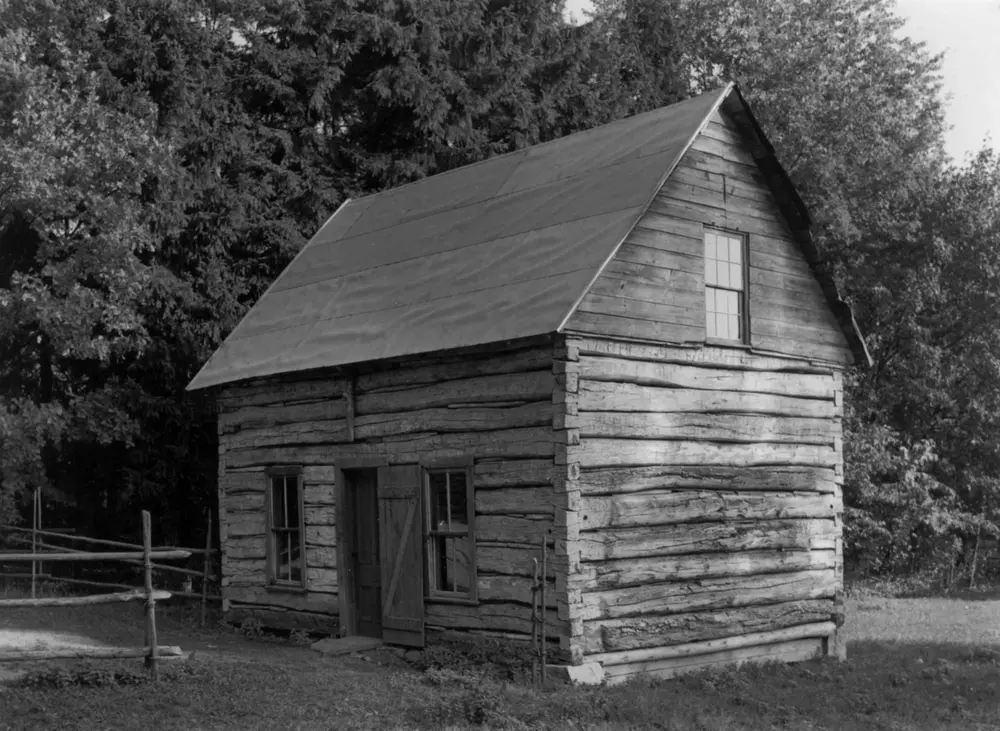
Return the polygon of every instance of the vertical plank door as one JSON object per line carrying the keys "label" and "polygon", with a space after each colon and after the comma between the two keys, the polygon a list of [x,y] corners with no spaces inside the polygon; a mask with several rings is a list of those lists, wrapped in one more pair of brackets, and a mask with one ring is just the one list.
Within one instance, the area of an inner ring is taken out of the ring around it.
{"label": "vertical plank door", "polygon": [[383,639],[390,643],[416,647],[424,647],[424,579],[420,501],[422,490],[422,474],[418,465],[380,467],[378,474],[378,491],[380,515],[382,570],[382,621]]}

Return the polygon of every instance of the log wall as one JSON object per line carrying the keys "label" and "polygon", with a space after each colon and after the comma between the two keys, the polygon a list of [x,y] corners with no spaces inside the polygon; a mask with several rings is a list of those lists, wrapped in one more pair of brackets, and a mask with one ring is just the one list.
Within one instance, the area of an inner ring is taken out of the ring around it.
{"label": "log wall", "polygon": [[677,344],[705,342],[704,230],[706,226],[744,233],[749,240],[749,294],[750,344],[757,350],[846,364],[852,357],[844,335],[814,275],[786,223],[770,189],[732,121],[717,113],[681,160],[640,221],[580,303],[566,326],[567,331]]}
{"label": "log wall", "polygon": [[[414,359],[356,373],[351,382],[353,409],[348,409],[348,381],[342,375],[258,382],[225,389],[220,398],[220,522],[223,526],[223,598],[229,618],[257,617],[270,626],[335,631],[338,611],[338,587],[335,467],[343,459],[378,458],[394,465],[434,459],[474,457],[475,500],[479,603],[473,606],[427,602],[427,630],[528,638],[530,634],[530,575],[544,535],[552,536],[560,496],[556,492],[554,402],[553,344],[547,339],[449,357]],[[265,574],[265,467],[283,465],[303,465],[308,592],[297,594],[268,589]],[[549,591],[549,633],[554,639],[568,630],[556,613],[556,591]],[[550,581],[566,569],[565,556],[550,555]]]}
{"label": "log wall", "polygon": [[668,675],[690,667],[759,658],[800,659],[825,652],[839,653],[836,630],[841,613],[842,559],[841,527],[843,474],[841,440],[843,377],[840,369],[796,359],[759,356],[740,349],[709,347],[694,349],[633,343],[591,337],[567,336],[560,367],[567,388],[556,421],[565,430],[570,572],[564,590],[570,633],[563,643],[576,662],[599,660],[613,682],[642,671]]}

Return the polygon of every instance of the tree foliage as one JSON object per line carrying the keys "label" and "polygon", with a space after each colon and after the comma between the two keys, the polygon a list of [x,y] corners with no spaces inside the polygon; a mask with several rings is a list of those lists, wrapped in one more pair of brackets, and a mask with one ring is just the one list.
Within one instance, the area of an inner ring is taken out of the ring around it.
{"label": "tree foliage", "polygon": [[346,197],[366,194],[685,98],[730,80],[737,80],[814,215],[820,250],[861,320],[876,366],[852,375],[845,422],[849,548],[872,570],[903,570],[944,538],[996,531],[1000,478],[998,427],[1000,161],[989,151],[957,167],[942,153],[943,111],[938,58],[907,38],[889,0],[599,0],[584,25],[565,23],[562,3],[537,0],[313,0],[236,2],[193,0],[0,0],[0,348],[0,520],[6,520],[24,490],[37,486],[75,506],[72,518],[84,530],[126,533],[139,505],[154,509],[173,540],[188,540],[192,513],[214,503],[215,429],[212,404],[183,392],[186,383],[290,258]]}

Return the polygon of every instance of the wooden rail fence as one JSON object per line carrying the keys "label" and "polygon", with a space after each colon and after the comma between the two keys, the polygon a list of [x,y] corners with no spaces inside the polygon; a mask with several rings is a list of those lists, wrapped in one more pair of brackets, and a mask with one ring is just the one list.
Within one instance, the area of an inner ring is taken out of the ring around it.
{"label": "wooden rail fence", "polygon": [[[54,558],[57,554],[88,554],[87,550],[55,544],[51,539],[57,539],[94,545],[128,549],[132,551],[143,551],[143,546],[120,541],[94,538],[52,530],[4,525],[0,525],[0,531],[16,534],[7,537],[15,542],[31,546],[33,552],[31,573],[0,573],[0,577],[7,578],[31,579],[31,593],[33,598],[36,594],[36,583],[41,580],[88,587],[115,589],[132,589],[127,584],[66,577],[45,573],[42,569],[44,562],[70,560]],[[219,553],[212,546],[212,528],[211,513],[206,511],[206,541],[204,549],[168,547],[156,549],[160,551],[183,551],[187,555],[203,555],[202,570],[197,570],[153,562],[154,572],[169,573],[200,579],[200,593],[185,591],[171,591],[172,596],[201,600],[201,626],[206,626],[208,602],[221,602],[217,576],[213,574],[212,557]],[[122,558],[123,553],[100,553],[103,558],[139,567],[144,565],[141,558]],[[16,554],[0,552],[0,563],[14,560],[10,557]],[[215,593],[209,590],[214,585]],[[164,561],[169,557],[160,556]]]}
{"label": "wooden rail fence", "polygon": [[[187,558],[193,554],[190,549],[162,548],[153,550],[151,538],[151,519],[149,511],[142,511],[143,544],[141,550],[102,552],[89,552],[74,549],[51,553],[28,552],[20,553],[0,553],[0,561],[11,562],[68,561],[114,560],[141,564],[144,569],[144,588],[123,587],[129,591],[77,597],[42,597],[0,599],[0,609],[11,607],[83,606],[124,602],[141,599],[145,600],[146,632],[144,647],[135,648],[115,648],[85,647],[43,650],[24,650],[0,652],[0,661],[35,660],[73,658],[107,659],[112,658],[146,658],[146,665],[153,679],[159,680],[158,660],[162,657],[181,656],[180,647],[158,646],[155,616],[156,602],[172,597],[172,592],[153,589],[154,559],[166,560]],[[117,547],[130,546],[116,542],[87,539],[94,542]],[[37,541],[32,541],[33,549],[38,547]],[[84,582],[98,584],[103,582]]]}

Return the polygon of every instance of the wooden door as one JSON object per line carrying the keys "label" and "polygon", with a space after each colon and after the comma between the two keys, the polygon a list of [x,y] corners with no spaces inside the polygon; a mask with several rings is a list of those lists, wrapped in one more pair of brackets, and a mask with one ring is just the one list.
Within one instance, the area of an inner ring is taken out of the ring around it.
{"label": "wooden door", "polygon": [[353,523],[353,539],[352,553],[356,626],[358,635],[382,637],[382,578],[378,495],[376,479],[377,473],[374,469],[349,471]]}
{"label": "wooden door", "polygon": [[379,467],[378,478],[378,495],[382,538],[381,542],[382,562],[382,636],[387,642],[416,647],[424,647],[424,580],[420,502],[422,487],[422,474],[418,465]]}

